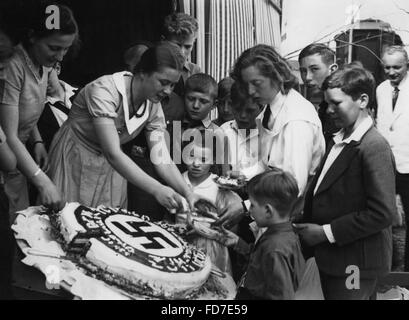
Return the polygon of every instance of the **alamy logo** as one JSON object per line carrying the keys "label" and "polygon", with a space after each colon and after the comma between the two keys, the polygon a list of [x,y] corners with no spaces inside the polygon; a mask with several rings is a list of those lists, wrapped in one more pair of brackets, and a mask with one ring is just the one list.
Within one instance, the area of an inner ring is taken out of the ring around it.
{"label": "alamy logo", "polygon": [[349,265],[346,269],[345,273],[350,275],[346,278],[345,286],[346,285],[347,290],[359,290],[360,288],[360,270],[358,266],[354,265]]}
{"label": "alamy logo", "polygon": [[55,5],[48,5],[46,9],[46,14],[49,15],[47,18],[45,23],[48,30],[59,30],[60,28],[60,14],[59,7]]}

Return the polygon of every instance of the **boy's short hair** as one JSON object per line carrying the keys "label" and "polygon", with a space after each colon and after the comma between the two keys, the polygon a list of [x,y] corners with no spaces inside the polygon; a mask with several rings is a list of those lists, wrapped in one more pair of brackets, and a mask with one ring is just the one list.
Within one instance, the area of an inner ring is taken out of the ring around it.
{"label": "boy's short hair", "polygon": [[223,79],[218,83],[218,99],[221,100],[225,100],[231,97],[231,89],[234,83],[235,82],[233,78],[229,77],[227,77]]}
{"label": "boy's short hair", "polygon": [[232,107],[234,108],[241,107],[245,105],[246,105],[252,101],[251,97],[245,89],[241,86],[240,86],[238,82],[236,82],[232,85],[231,90],[231,96]]}
{"label": "boy's short hair", "polygon": [[190,92],[199,92],[205,94],[210,94],[210,96],[214,99],[216,99],[218,94],[218,87],[217,83],[213,77],[207,74],[203,73],[199,73],[191,76],[186,80],[185,87],[185,94],[189,93]]}
{"label": "boy's short hair", "polygon": [[314,43],[309,45],[302,50],[299,55],[299,62],[306,57],[313,55],[318,54],[322,57],[322,61],[328,66],[332,64],[336,63],[336,55],[334,51],[330,49],[327,45],[320,43]]}
{"label": "boy's short hair", "polygon": [[166,16],[164,21],[163,30],[163,36],[167,39],[174,36],[179,37],[187,36],[196,34],[198,31],[198,24],[197,20],[193,17],[187,14],[183,13],[173,13],[173,14]]}
{"label": "boy's short hair", "polygon": [[323,84],[322,88],[324,91],[328,89],[338,88],[342,90],[347,95],[351,96],[354,101],[358,99],[362,94],[367,94],[369,98],[368,107],[372,102],[375,95],[375,91],[376,83],[374,78],[372,74],[366,69],[355,64],[346,64],[343,68],[336,71],[326,78]]}
{"label": "boy's short hair", "polygon": [[299,191],[296,179],[289,173],[277,168],[272,168],[267,171],[256,176],[250,180],[247,186],[248,194],[259,203],[266,202],[272,205],[278,212],[281,217],[285,217],[290,215],[293,207],[298,197]]}

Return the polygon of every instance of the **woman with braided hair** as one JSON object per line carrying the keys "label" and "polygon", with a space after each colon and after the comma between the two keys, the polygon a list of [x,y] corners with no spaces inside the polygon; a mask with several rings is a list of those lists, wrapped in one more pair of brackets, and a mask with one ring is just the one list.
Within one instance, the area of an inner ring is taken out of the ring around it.
{"label": "woman with braided hair", "polygon": [[[239,83],[241,90],[245,90],[255,102],[264,105],[264,109],[256,119],[259,130],[259,158],[264,163],[265,167],[277,167],[292,174],[296,178],[300,192],[300,200],[303,195],[310,177],[314,174],[325,151],[325,143],[321,128],[321,124],[314,106],[295,90],[298,85],[298,81],[285,60],[277,52],[273,47],[266,45],[257,45],[241,53],[235,64],[231,76]],[[232,225],[239,221],[244,207],[241,203],[228,209],[218,222],[219,224]],[[301,201],[293,212],[299,214]]]}

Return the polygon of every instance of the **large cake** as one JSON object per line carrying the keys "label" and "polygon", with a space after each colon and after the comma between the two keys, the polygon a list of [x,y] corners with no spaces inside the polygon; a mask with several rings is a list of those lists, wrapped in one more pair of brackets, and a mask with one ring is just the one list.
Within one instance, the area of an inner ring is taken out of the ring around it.
{"label": "large cake", "polygon": [[62,211],[52,217],[53,224],[59,232],[67,251],[79,253],[81,264],[91,273],[105,281],[129,292],[141,293],[147,295],[166,298],[184,298],[202,286],[208,278],[211,270],[211,262],[207,255],[201,251],[187,244],[176,232],[176,227],[163,222],[157,223],[150,222],[148,218],[122,209],[114,209],[101,206],[97,208],[89,208],[76,203],[68,203]]}

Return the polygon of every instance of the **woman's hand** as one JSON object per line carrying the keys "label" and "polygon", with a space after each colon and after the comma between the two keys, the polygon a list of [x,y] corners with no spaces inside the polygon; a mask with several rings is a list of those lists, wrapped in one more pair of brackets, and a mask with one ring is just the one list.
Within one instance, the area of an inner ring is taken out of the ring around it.
{"label": "woman's hand", "polygon": [[196,202],[202,199],[205,200],[207,200],[206,199],[199,195],[193,192],[189,192],[185,197],[189,205],[191,211],[195,211],[196,210],[195,207]]}
{"label": "woman's hand", "polygon": [[48,178],[48,182],[43,184],[42,185],[38,187],[39,192],[39,196],[41,204],[48,208],[52,209],[55,213],[63,209],[64,205],[63,200],[59,192],[54,184]]}
{"label": "woman's hand", "polygon": [[162,186],[154,195],[157,201],[169,211],[174,212],[179,209],[184,207],[183,206],[182,199],[180,195],[171,188],[166,186]]}
{"label": "woman's hand", "polygon": [[47,172],[49,168],[49,159],[48,154],[43,143],[36,143],[33,148],[33,156],[35,161],[40,167],[44,172]]}

